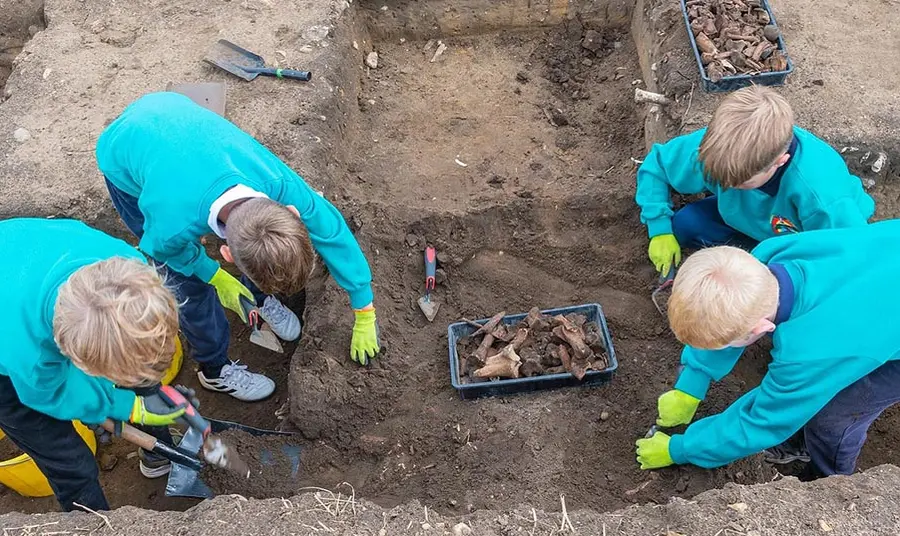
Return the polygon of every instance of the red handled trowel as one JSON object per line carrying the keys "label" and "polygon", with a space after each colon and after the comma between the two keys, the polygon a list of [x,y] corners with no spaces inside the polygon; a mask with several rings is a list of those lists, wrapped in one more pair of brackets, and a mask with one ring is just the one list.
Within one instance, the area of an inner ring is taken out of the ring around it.
{"label": "red handled trowel", "polygon": [[284,351],[280,341],[277,336],[268,325],[264,325],[257,306],[251,300],[240,294],[239,300],[248,324],[251,328],[250,342],[262,347],[282,354]]}
{"label": "red handled trowel", "polygon": [[425,294],[417,300],[418,305],[426,318],[429,322],[433,321],[439,308],[439,303],[432,301],[432,292],[435,288],[436,278],[436,251],[434,247],[427,246],[424,253],[425,269]]}

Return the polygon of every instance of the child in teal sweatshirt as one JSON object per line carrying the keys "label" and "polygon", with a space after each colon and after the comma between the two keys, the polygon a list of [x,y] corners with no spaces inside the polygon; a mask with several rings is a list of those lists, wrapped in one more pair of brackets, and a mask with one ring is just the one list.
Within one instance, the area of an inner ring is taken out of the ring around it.
{"label": "child in teal sweatshirt", "polygon": [[[241,296],[256,302],[263,317],[280,337],[289,341],[300,337],[301,321],[273,295],[290,296],[302,291],[314,266],[316,251],[338,284],[347,291],[356,320],[351,337],[351,357],[363,365],[379,351],[370,268],[358,244],[338,210],[262,144],[224,118],[179,94],[165,92],[146,95],[129,106],[100,136],[96,150],[98,164],[106,179],[112,200],[127,226],[140,238],[139,248],[166,269],[183,302],[181,313],[182,329],[200,366],[198,376],[204,388],[229,394],[243,401],[263,400],[275,390],[274,381],[228,359],[229,329],[222,305],[242,316]],[[228,242],[221,249],[224,259],[235,263],[245,276],[240,282],[207,256],[200,237],[213,232]]]}
{"label": "child in teal sweatshirt", "polygon": [[[663,145],[654,145],[637,173],[636,200],[641,209],[641,220],[647,227],[650,240],[649,255],[658,272],[666,274],[681,261],[681,247],[692,248],[728,244],[749,249],[761,240],[784,233],[865,225],[874,212],[874,202],[865,192],[859,179],[851,175],[840,155],[826,143],[793,124],[793,114],[787,101],[771,88],[753,86],[733,92],[720,103],[708,127],[676,138]],[[673,213],[669,188],[681,194],[712,194]]]}
{"label": "child in teal sweatshirt", "polygon": [[729,374],[745,347],[769,333],[773,340],[772,361],[762,382],[721,413],[692,423],[684,433],[670,437],[661,432],[637,442],[638,460],[644,469],[689,463],[709,468],[720,466],[783,442],[802,428],[811,460],[810,475],[852,474],[869,425],[887,408],[900,401],[900,310],[885,290],[884,281],[891,281],[900,262],[900,250],[889,246],[900,241],[900,220],[891,220],[856,228],[807,232],[765,240],[750,253],[728,246],[704,249],[689,257],[676,276],[669,304],[669,318],[674,334],[687,345],[681,358],[684,368],[673,390],[660,397],[660,426],[688,424],[711,382]]}
{"label": "child in teal sweatshirt", "polygon": [[165,287],[161,277],[132,246],[72,220],[11,219],[0,222],[0,298],[5,310],[3,349],[0,353],[0,428],[23,451],[31,456],[50,482],[63,509],[72,510],[75,502],[96,510],[109,509],[97,478],[97,467],[91,452],[72,426],[73,418],[93,425],[110,419],[163,427],[173,423],[185,410],[171,410],[152,390],[142,397],[123,387],[135,388],[159,383],[171,362],[178,330],[177,307],[173,294]]}

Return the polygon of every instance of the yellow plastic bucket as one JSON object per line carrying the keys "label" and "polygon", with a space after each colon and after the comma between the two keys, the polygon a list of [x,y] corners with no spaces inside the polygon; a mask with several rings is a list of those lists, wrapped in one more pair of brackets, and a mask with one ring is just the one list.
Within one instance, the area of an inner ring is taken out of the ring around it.
{"label": "yellow plastic bucket", "polygon": [[[39,469],[34,461],[26,453],[11,459],[0,462],[0,483],[26,497],[44,497],[53,495],[53,492],[46,478]],[[79,421],[73,421],[76,430],[88,446],[92,452],[96,453],[96,439],[93,431]],[[0,441],[8,441],[0,430]]]}
{"label": "yellow plastic bucket", "polygon": [[[11,459],[0,462],[0,482],[25,497],[46,497],[54,494],[46,478],[29,455],[23,454]],[[183,349],[179,339],[176,339],[176,347],[171,365],[162,380],[163,384],[168,385],[179,373],[183,363]],[[93,431],[79,421],[73,421],[73,426],[94,454],[96,452],[96,438]],[[0,429],[0,441],[7,440],[5,434]]]}
{"label": "yellow plastic bucket", "polygon": [[183,350],[180,338],[176,337],[175,346],[175,350],[171,364],[161,381],[163,385],[169,385],[179,373],[182,367],[183,361]]}

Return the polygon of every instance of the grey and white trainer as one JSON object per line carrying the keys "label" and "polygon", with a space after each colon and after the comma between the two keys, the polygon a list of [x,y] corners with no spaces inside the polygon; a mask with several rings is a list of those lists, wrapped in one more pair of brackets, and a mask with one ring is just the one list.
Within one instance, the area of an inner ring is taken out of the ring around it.
{"label": "grey and white trainer", "polygon": [[295,313],[273,296],[267,296],[262,307],[259,308],[260,315],[264,321],[268,323],[274,333],[281,339],[285,341],[293,341],[298,339],[301,334],[301,322]]}

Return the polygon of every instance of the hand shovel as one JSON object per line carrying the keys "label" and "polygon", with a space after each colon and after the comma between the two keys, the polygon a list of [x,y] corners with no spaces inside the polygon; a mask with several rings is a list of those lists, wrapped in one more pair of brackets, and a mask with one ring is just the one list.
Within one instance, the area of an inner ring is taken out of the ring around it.
{"label": "hand shovel", "polygon": [[311,73],[307,71],[266,67],[264,59],[260,56],[224,39],[220,39],[210,50],[204,60],[209,63],[247,81],[252,81],[259,75],[306,81],[311,80]]}
{"label": "hand shovel", "polygon": [[436,249],[428,245],[425,250],[424,255],[426,280],[425,285],[425,295],[419,298],[417,301],[419,307],[428,321],[432,322],[436,316],[440,304],[431,300],[431,294],[435,287],[436,265]]}
{"label": "hand shovel", "polygon": [[[675,276],[676,270],[674,263],[666,275],[660,274],[658,286],[651,294],[651,298],[658,311],[665,317],[667,314],[666,310],[667,302],[667,296],[665,296],[665,291],[671,289]],[[661,301],[666,298],[665,302]]]}
{"label": "hand shovel", "polygon": [[283,348],[277,336],[268,326],[263,326],[257,306],[242,294],[239,298],[240,303],[248,324],[251,328],[250,342],[267,349],[280,353],[284,352]]}

